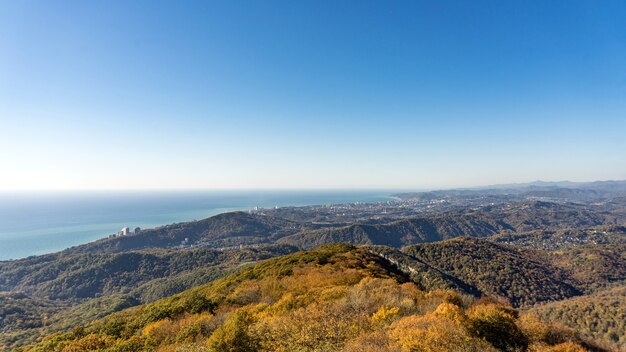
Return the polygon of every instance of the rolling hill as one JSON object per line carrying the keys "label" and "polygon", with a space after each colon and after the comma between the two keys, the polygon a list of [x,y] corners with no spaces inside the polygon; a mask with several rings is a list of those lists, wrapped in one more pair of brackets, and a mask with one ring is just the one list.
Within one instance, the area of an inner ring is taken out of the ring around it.
{"label": "rolling hill", "polygon": [[586,335],[612,344],[622,350],[626,349],[626,309],[623,308],[626,301],[626,287],[622,286],[595,293],[591,295],[572,298],[563,301],[550,303],[532,308],[531,312],[539,316],[546,321],[555,322],[568,326]]}
{"label": "rolling hill", "polygon": [[[464,301],[486,296],[526,309],[539,304],[567,299],[621,285],[626,281],[625,227],[613,224],[616,212],[605,212],[588,205],[534,201],[523,202],[461,208],[392,220],[385,218],[350,225],[289,220],[274,216],[282,212],[245,213],[241,212],[226,213],[206,219],[145,230],[135,235],[107,238],[53,254],[0,262],[0,331],[0,345],[10,348],[35,341],[39,336],[66,331],[124,309],[151,302],[211,282],[235,271],[249,263],[294,252],[299,248],[312,248],[329,243],[341,242],[362,245],[358,249],[394,274],[396,281],[409,281],[422,292],[450,290],[467,295]],[[615,209],[621,209],[621,203],[613,200]],[[593,335],[611,343],[606,337]]]}
{"label": "rolling hill", "polygon": [[557,250],[585,245],[602,244],[622,244],[626,243],[626,227],[615,225],[607,225],[589,228],[549,230],[538,230],[534,231],[513,233],[509,232],[496,235],[489,239],[493,242],[512,245],[531,249],[546,250]]}
{"label": "rolling hill", "polygon": [[245,264],[293,252],[298,249],[288,246],[274,245],[255,248],[232,249],[223,251],[210,249],[172,250],[147,250],[108,254],[76,254],[67,256],[60,254],[32,257],[14,261],[0,262],[0,279],[3,287],[0,296],[0,349],[29,342],[43,334],[70,328],[126,308],[160,299],[225,276]]}
{"label": "rolling hill", "polygon": [[303,229],[301,223],[274,217],[242,212],[231,212],[217,215],[203,220],[186,222],[158,227],[153,229],[142,230],[139,234],[135,234],[128,236],[119,236],[106,238],[86,244],[70,248],[62,252],[67,254],[82,253],[111,253],[150,248],[170,248],[177,247],[183,244],[214,248],[227,248],[252,245],[267,244],[274,242],[278,238],[295,233]]}
{"label": "rolling hill", "polygon": [[76,254],[72,255],[58,254],[27,258],[19,260],[0,262],[0,289],[4,291],[19,291],[30,295],[54,299],[78,299],[91,298],[114,293],[126,293],[143,284],[158,278],[171,278],[180,274],[188,274],[196,269],[216,266],[226,268],[246,262],[252,262],[290,253],[296,251],[295,247],[280,245],[273,245],[256,248],[221,250],[202,248],[187,250],[154,250],[132,251],[110,254]]}
{"label": "rolling hill", "polygon": [[584,207],[572,204],[560,204],[536,201],[525,202],[460,210],[446,213],[403,219],[384,224],[367,225],[363,224],[304,231],[281,238],[276,242],[293,245],[306,249],[329,243],[341,242],[356,244],[370,244],[400,247],[413,244],[433,242],[456,237],[487,237],[503,232],[524,232],[534,230],[555,230],[566,227],[586,227],[604,224],[607,220],[607,215],[592,211]]}
{"label": "rolling hill", "polygon": [[514,306],[525,306],[547,301],[559,300],[583,294],[570,273],[545,261],[534,253],[512,247],[495,244],[486,240],[468,238],[464,237],[442,242],[418,245],[407,247],[403,251],[413,257],[480,290],[481,294],[503,298]]}
{"label": "rolling hill", "polygon": [[605,350],[598,345],[582,338],[572,330],[555,327],[528,316],[521,316],[516,310],[489,300],[477,300],[445,290],[422,291],[401,271],[390,262],[366,249],[345,245],[329,245],[307,252],[300,252],[265,261],[212,282],[146,305],[125,310],[68,331],[47,336],[36,344],[17,349],[21,351],[274,351],[401,351],[427,350],[450,351],[486,351],[532,349],[536,351]]}

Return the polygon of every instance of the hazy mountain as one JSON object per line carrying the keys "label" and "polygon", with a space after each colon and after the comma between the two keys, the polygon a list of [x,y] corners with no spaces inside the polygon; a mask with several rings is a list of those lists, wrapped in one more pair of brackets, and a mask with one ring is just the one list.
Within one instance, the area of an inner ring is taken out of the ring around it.
{"label": "hazy mountain", "polygon": [[590,201],[622,196],[626,195],[626,180],[613,181],[577,182],[564,181],[558,182],[551,182],[537,181],[528,183],[495,185],[476,188],[461,189],[439,190],[423,192],[409,192],[396,194],[395,196],[401,199],[408,200],[419,200],[424,201],[457,198],[469,198],[493,196],[505,196],[514,197],[519,200],[537,198],[549,200],[570,201]]}

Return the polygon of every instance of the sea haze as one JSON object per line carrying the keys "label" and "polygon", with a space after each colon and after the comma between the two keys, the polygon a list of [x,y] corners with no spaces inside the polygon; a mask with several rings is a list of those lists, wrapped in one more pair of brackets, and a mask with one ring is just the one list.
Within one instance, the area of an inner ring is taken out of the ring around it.
{"label": "sea haze", "polygon": [[0,194],[0,260],[13,259],[53,252],[108,236],[125,226],[147,228],[179,222],[201,219],[224,212],[238,210],[247,210],[258,207],[317,205],[356,202],[374,202],[388,200],[389,191],[150,191],[136,192],[71,192],[39,193],[8,193]]}

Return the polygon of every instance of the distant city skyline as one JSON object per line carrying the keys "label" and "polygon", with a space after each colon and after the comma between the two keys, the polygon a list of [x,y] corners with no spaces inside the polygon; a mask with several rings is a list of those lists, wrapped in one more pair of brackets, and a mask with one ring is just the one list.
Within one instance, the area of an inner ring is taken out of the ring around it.
{"label": "distant city skyline", "polygon": [[55,1],[28,0],[0,2],[0,191],[150,189],[430,189],[544,181],[626,180],[626,1],[536,1],[514,2],[490,1],[339,1],[191,1],[187,2]]}

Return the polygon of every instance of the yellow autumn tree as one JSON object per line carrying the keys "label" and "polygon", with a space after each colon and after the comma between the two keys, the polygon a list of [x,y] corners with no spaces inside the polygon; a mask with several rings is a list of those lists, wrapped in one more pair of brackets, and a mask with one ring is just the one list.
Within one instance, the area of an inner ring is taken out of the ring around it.
{"label": "yellow autumn tree", "polygon": [[393,323],[390,328],[389,335],[399,343],[403,350],[415,352],[466,352],[495,351],[495,349],[483,340],[469,335],[464,327],[462,326],[458,311],[450,304],[439,306],[442,308],[431,313],[421,316],[407,316]]}
{"label": "yellow autumn tree", "polygon": [[249,313],[244,310],[237,310],[230,316],[222,326],[215,330],[208,340],[208,345],[211,351],[216,352],[252,352],[258,350],[259,346],[258,341],[249,331],[250,326],[252,323],[252,319]]}

